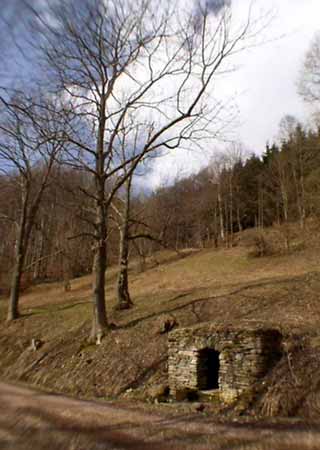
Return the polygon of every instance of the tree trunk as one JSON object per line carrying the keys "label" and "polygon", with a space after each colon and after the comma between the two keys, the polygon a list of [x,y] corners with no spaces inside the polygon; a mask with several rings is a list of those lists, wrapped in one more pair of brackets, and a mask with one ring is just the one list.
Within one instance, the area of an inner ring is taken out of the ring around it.
{"label": "tree trunk", "polygon": [[17,252],[15,259],[15,263],[12,276],[11,285],[9,304],[8,308],[7,321],[11,321],[16,319],[20,316],[19,312],[19,308],[18,306],[20,293],[22,273],[23,269],[23,263],[24,259],[23,250],[19,249]]}
{"label": "tree trunk", "polygon": [[287,223],[288,221],[288,199],[287,192],[285,188],[282,183],[281,188],[282,204],[283,208],[283,212],[284,222]]}
{"label": "tree trunk", "polygon": [[265,229],[264,228],[264,194],[263,187],[261,187],[261,183],[259,181],[258,192],[258,228],[261,230]]}
{"label": "tree trunk", "polygon": [[301,182],[300,177],[298,177],[296,168],[295,168],[293,164],[292,169],[292,177],[294,181],[296,197],[297,213],[298,211],[299,223],[301,228],[304,228],[304,215],[302,203],[302,196],[300,190],[301,186]]}
{"label": "tree trunk", "polygon": [[229,246],[232,247],[233,245],[233,236],[234,232],[233,227],[233,190],[232,173],[229,177],[229,208],[230,220],[229,218],[230,224],[230,241]]}
{"label": "tree trunk", "polygon": [[180,232],[179,224],[176,229],[176,235],[175,250],[178,251],[179,249]]}
{"label": "tree trunk", "polygon": [[91,334],[88,340],[93,341],[100,340],[108,326],[105,301],[105,277],[107,265],[107,206],[105,188],[105,166],[104,143],[104,138],[106,118],[105,116],[106,102],[105,93],[101,97],[99,124],[98,136],[96,149],[95,172],[94,186],[95,188],[95,236],[96,238],[95,243],[93,265],[93,314]]}
{"label": "tree trunk", "polygon": [[10,294],[7,317],[7,321],[11,321],[19,318],[19,300],[21,284],[21,281],[26,250],[27,246],[26,244],[29,237],[30,236],[26,236],[27,209],[28,205],[29,193],[29,187],[27,182],[23,189],[22,196],[22,204],[20,220],[18,231],[18,235],[16,240],[15,249],[15,256],[14,265],[11,282],[11,287]]}
{"label": "tree trunk", "polygon": [[94,257],[93,266],[93,316],[91,333],[90,337],[90,341],[95,341],[97,337],[103,335],[108,326],[105,302],[105,284],[106,262],[106,244],[105,240],[101,239],[96,246]]}
{"label": "tree trunk", "polygon": [[288,221],[288,195],[286,187],[286,177],[285,173],[286,169],[282,166],[282,162],[281,162],[278,157],[278,173],[279,179],[280,189],[282,204],[283,218],[285,223],[289,222]]}
{"label": "tree trunk", "polygon": [[238,205],[237,207],[237,215],[238,231],[241,232],[242,232],[243,228],[242,227],[240,215],[240,209]]}
{"label": "tree trunk", "polygon": [[36,281],[40,279],[41,279],[44,250],[44,231],[45,227],[44,223],[44,219],[42,217],[40,229],[39,246],[36,246],[36,241],[35,239],[35,243],[36,248],[35,251],[35,261],[34,266],[33,279]]}
{"label": "tree trunk", "polygon": [[221,239],[224,243],[225,237],[224,228],[224,224],[223,211],[221,193],[221,188],[219,183],[217,187],[218,189],[218,203],[219,211],[220,229],[220,233]]}
{"label": "tree trunk", "polygon": [[303,174],[301,174],[300,179],[301,198],[301,216],[300,225],[302,229],[305,227],[306,215],[305,198],[304,179]]}
{"label": "tree trunk", "polygon": [[276,208],[277,220],[277,224],[279,227],[281,222],[280,213],[280,201],[277,194],[276,203]]}
{"label": "tree trunk", "polygon": [[91,334],[89,340],[94,341],[103,335],[108,326],[105,301],[105,277],[107,265],[107,209],[105,203],[105,188],[104,177],[97,176],[95,182],[97,200],[96,201],[95,233],[96,237],[94,248],[94,253],[92,273],[93,277],[93,317]]}
{"label": "tree trunk", "polygon": [[218,234],[218,217],[217,205],[215,205],[214,212],[214,244],[215,248],[218,248],[219,243]]}
{"label": "tree trunk", "polygon": [[133,306],[133,303],[130,296],[128,284],[128,266],[129,244],[129,222],[130,218],[131,196],[131,178],[130,176],[126,183],[126,188],[124,206],[123,214],[121,218],[120,235],[119,263],[119,271],[117,287],[117,298],[118,300],[117,309],[121,310],[128,309]]}
{"label": "tree trunk", "polygon": [[139,259],[139,269],[140,273],[143,273],[146,269],[146,256],[144,246],[144,240],[139,240],[138,244],[135,245],[136,250],[137,248]]}
{"label": "tree trunk", "polygon": [[302,153],[300,150],[299,155],[299,159],[300,175],[299,179],[300,185],[300,192],[301,196],[300,200],[301,204],[301,218],[300,223],[302,230],[305,226],[306,214],[305,193],[304,172],[304,167]]}
{"label": "tree trunk", "polygon": [[240,211],[241,209],[240,207],[241,203],[240,198],[241,200],[240,192],[240,188],[238,184],[236,184],[236,209],[237,223],[238,231],[242,233],[243,229],[241,221],[241,215]]}
{"label": "tree trunk", "polygon": [[230,242],[229,235],[229,230],[230,232],[229,223],[229,219],[230,217],[228,208],[229,204],[227,197],[227,194],[224,202],[225,216],[225,247],[228,248],[229,248],[229,240]]}
{"label": "tree trunk", "polygon": [[129,244],[129,240],[128,231],[126,226],[124,226],[120,234],[120,252],[119,271],[117,287],[117,301],[118,299],[117,309],[122,310],[131,308],[133,305],[130,295],[128,285],[128,262]]}

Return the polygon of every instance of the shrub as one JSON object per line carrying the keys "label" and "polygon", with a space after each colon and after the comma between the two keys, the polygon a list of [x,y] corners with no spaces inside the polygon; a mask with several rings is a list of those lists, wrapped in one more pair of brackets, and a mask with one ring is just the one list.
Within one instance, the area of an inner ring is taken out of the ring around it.
{"label": "shrub", "polygon": [[255,232],[257,233],[253,236],[252,247],[249,253],[250,258],[251,257],[261,257],[270,256],[274,254],[274,250],[272,245],[270,241],[266,238],[266,235],[262,232]]}

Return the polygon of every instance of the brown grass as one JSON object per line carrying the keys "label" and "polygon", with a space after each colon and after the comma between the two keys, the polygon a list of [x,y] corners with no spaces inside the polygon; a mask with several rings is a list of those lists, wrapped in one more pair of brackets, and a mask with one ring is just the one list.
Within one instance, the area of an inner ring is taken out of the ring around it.
{"label": "brown grass", "polygon": [[[54,390],[79,396],[109,399],[118,396],[126,398],[144,398],[146,390],[153,385],[167,382],[166,345],[166,336],[159,334],[160,324],[168,314],[176,319],[180,327],[210,320],[222,325],[231,324],[244,327],[252,323],[277,327],[284,333],[289,344],[292,334],[302,334],[316,343],[320,313],[320,274],[319,269],[320,257],[318,235],[313,228],[305,234],[304,245],[296,246],[297,250],[279,255],[255,259],[248,257],[247,233],[242,234],[240,246],[230,249],[187,250],[179,255],[169,251],[161,252],[149,260],[147,270],[141,274],[133,263],[130,275],[130,287],[135,307],[128,311],[114,311],[115,302],[114,289],[116,274],[116,268],[109,269],[107,280],[107,306],[110,320],[118,326],[104,338],[101,346],[88,345],[86,340],[90,328],[91,308],[90,297],[91,281],[89,276],[73,280],[71,292],[64,292],[62,284],[54,283],[37,286],[30,289],[23,295],[21,304],[23,317],[9,326],[4,322],[6,299],[0,299],[0,376],[5,379],[20,380]],[[251,411],[268,415],[280,414],[284,415],[309,414],[307,405],[313,402],[315,412],[319,401],[318,388],[320,373],[316,369],[318,347],[314,346],[308,360],[313,361],[308,378],[303,378],[299,399],[306,407],[300,409],[290,403],[290,383],[291,369],[284,358],[279,366],[279,373],[274,372],[268,382],[273,391],[261,391],[257,403],[253,405]],[[29,351],[31,338],[40,338],[45,344],[36,352]],[[294,351],[296,359],[292,363],[298,373],[303,372],[298,351]],[[287,377],[281,388],[278,382],[279,375]],[[302,237],[298,229],[295,240],[300,243]],[[306,381],[314,376],[315,381],[312,385]],[[289,406],[284,408],[278,406],[286,401]],[[312,417],[318,416],[314,411]]]}

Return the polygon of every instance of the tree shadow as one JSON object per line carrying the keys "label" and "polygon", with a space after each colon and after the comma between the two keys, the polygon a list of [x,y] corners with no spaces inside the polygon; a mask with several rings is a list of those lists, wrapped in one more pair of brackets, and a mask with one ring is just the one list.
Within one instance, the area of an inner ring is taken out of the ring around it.
{"label": "tree shadow", "polygon": [[[269,278],[265,279],[262,281],[254,282],[240,286],[235,289],[225,293],[218,295],[199,297],[186,302],[181,305],[174,306],[170,308],[155,312],[135,319],[117,327],[119,329],[128,329],[134,327],[140,323],[160,316],[164,314],[171,314],[182,310],[188,307],[192,307],[197,304],[202,302],[218,300],[223,298],[227,299],[251,289],[275,286],[285,283],[291,284],[289,283],[305,282],[305,275],[295,277],[280,277],[279,279]],[[172,303],[177,300],[194,294],[201,289],[196,289],[180,294],[168,300],[167,303]],[[308,275],[314,275],[319,276],[320,272],[313,272]]]}
{"label": "tree shadow", "polygon": [[142,370],[136,378],[125,386],[119,391],[117,395],[121,395],[129,389],[134,389],[138,388],[141,384],[145,383],[150,377],[156,373],[161,364],[165,363],[167,360],[167,354]]}
{"label": "tree shadow", "polygon": [[19,318],[26,318],[32,316],[43,315],[58,312],[64,311],[75,308],[76,307],[80,305],[88,304],[92,304],[91,303],[90,301],[80,301],[82,302],[71,303],[60,306],[55,307],[52,305],[48,306],[50,307],[45,307],[41,308],[41,306],[39,307],[35,307],[33,311],[26,313],[22,313]]}
{"label": "tree shadow", "polygon": [[[137,438],[127,433],[132,427],[131,423],[124,424],[124,432],[118,431],[118,426],[98,425],[78,423],[68,417],[61,417],[38,408],[19,408],[19,418],[15,417],[14,420],[0,423],[0,446],[1,450],[80,450],[102,450],[106,449],[139,450],[150,449],[150,444],[143,439]],[[165,446],[152,443],[152,448],[158,450],[166,448]]]}

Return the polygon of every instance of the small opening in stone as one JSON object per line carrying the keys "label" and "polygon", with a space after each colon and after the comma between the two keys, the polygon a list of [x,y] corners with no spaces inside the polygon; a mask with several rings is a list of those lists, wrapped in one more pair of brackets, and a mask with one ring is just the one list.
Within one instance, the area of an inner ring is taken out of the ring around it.
{"label": "small opening in stone", "polygon": [[220,362],[219,358],[220,354],[217,350],[206,348],[205,349],[198,351],[198,388],[201,390],[211,390],[219,388],[219,376]]}

